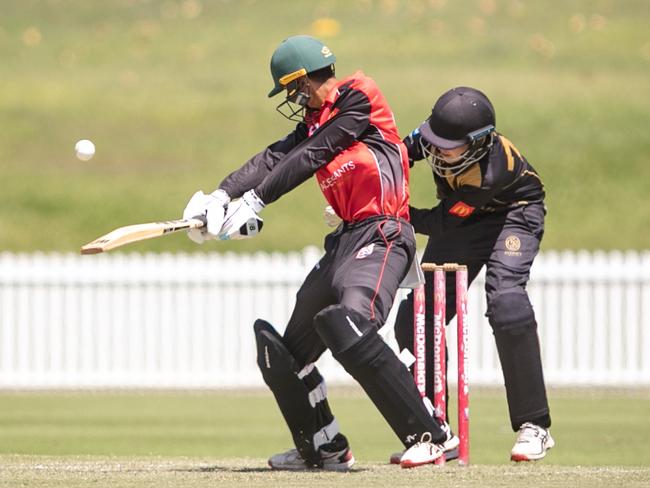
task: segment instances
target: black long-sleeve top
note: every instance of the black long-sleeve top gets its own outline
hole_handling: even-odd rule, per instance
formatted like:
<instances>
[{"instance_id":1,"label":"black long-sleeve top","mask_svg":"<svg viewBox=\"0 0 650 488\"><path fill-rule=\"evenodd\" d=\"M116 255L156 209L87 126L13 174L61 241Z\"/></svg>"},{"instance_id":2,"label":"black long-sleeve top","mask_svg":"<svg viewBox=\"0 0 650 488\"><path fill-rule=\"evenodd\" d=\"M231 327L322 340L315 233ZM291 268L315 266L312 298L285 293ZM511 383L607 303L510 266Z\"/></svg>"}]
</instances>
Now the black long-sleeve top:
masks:
<instances>
[{"instance_id":1,"label":"black long-sleeve top","mask_svg":"<svg viewBox=\"0 0 650 488\"><path fill-rule=\"evenodd\" d=\"M486 155L479 161L473 164L456 176L441 176L434 174L434 178L439 204L432 209L419 209L410 207L411 222L417 232L429 235L442 230L459 225L482 214L504 211L519 206L537 202L543 202L545 195L543 184L536 171L516 147L501 134L495 134L493 144ZM418 160L424 159L419 139L421 134L416 130L404 140L409 156L409 162L411 166Z\"/></svg>"}]
</instances>

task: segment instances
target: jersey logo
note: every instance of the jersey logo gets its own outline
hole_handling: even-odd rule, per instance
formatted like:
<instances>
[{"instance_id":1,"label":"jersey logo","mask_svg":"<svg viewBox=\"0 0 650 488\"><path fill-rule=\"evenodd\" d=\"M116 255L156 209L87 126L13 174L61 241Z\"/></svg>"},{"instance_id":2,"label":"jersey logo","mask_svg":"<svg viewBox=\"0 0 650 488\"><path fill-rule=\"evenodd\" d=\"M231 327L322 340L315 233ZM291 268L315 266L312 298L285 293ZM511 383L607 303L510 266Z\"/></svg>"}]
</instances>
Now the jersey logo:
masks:
<instances>
[{"instance_id":1,"label":"jersey logo","mask_svg":"<svg viewBox=\"0 0 650 488\"><path fill-rule=\"evenodd\" d=\"M339 178L343 177L346 174L356 169L355 161L350 160L342 165L337 169L334 170L329 177L319 181L320 188L323 192L337 183Z\"/></svg>"},{"instance_id":2,"label":"jersey logo","mask_svg":"<svg viewBox=\"0 0 650 488\"><path fill-rule=\"evenodd\" d=\"M374 243L360 249L356 255L356 259L363 259L371 255L374 249Z\"/></svg>"},{"instance_id":3,"label":"jersey logo","mask_svg":"<svg viewBox=\"0 0 650 488\"><path fill-rule=\"evenodd\" d=\"M470 206L461 201L457 201L449 210L449 213L457 216L458 217L464 218L468 217L472 214L475 209L475 207Z\"/></svg>"}]
</instances>

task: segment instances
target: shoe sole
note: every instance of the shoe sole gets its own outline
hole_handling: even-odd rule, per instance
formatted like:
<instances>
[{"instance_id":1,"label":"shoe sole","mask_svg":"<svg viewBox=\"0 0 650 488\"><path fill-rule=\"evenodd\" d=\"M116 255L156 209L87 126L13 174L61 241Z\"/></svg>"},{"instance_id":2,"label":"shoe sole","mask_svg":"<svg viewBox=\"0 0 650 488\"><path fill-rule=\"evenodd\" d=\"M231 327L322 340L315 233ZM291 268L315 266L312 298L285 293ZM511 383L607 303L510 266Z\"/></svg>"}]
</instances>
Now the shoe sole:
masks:
<instances>
[{"instance_id":1,"label":"shoe sole","mask_svg":"<svg viewBox=\"0 0 650 488\"><path fill-rule=\"evenodd\" d=\"M323 459L323 464L322 469L326 471L349 471L356 461L351 451L352 450L347 449L347 451L343 457L343 459L340 459L340 456L333 456ZM334 460L334 462L328 462L329 459Z\"/></svg>"},{"instance_id":2,"label":"shoe sole","mask_svg":"<svg viewBox=\"0 0 650 488\"><path fill-rule=\"evenodd\" d=\"M451 449L444 452L446 462L447 461L451 461L459 458L459 451L458 447L456 447Z\"/></svg>"},{"instance_id":3,"label":"shoe sole","mask_svg":"<svg viewBox=\"0 0 650 488\"><path fill-rule=\"evenodd\" d=\"M434 463L435 459L434 461L419 463L400 463L400 467L403 469L410 469L428 464L430 464Z\"/></svg>"},{"instance_id":4,"label":"shoe sole","mask_svg":"<svg viewBox=\"0 0 650 488\"><path fill-rule=\"evenodd\" d=\"M322 468L324 471L330 471L339 472L350 471L356 461L354 457L350 454L350 458L345 461L346 462L333 464L332 465L324 464Z\"/></svg>"},{"instance_id":5,"label":"shoe sole","mask_svg":"<svg viewBox=\"0 0 650 488\"><path fill-rule=\"evenodd\" d=\"M270 463L267 463L270 468L275 471L293 471L297 472L304 471L310 471L319 468L309 468L306 466L275 466Z\"/></svg>"},{"instance_id":6,"label":"shoe sole","mask_svg":"<svg viewBox=\"0 0 650 488\"><path fill-rule=\"evenodd\" d=\"M445 454L439 450L438 455L432 458L419 462L415 462L407 460L405 461L401 461L400 464L401 468L406 469L414 468L420 466L432 464L439 458Z\"/></svg>"},{"instance_id":7,"label":"shoe sole","mask_svg":"<svg viewBox=\"0 0 650 488\"><path fill-rule=\"evenodd\" d=\"M410 469L415 468L421 466L434 464L436 459L439 459L437 458L431 460L419 463L403 462L400 463L400 467L403 469Z\"/></svg>"},{"instance_id":8,"label":"shoe sole","mask_svg":"<svg viewBox=\"0 0 650 488\"><path fill-rule=\"evenodd\" d=\"M525 462L536 461L540 460L544 458L546 453L539 455L527 455L519 454L511 455L511 461L518 462Z\"/></svg>"},{"instance_id":9,"label":"shoe sole","mask_svg":"<svg viewBox=\"0 0 650 488\"><path fill-rule=\"evenodd\" d=\"M458 437L454 436L455 441L450 444L446 443L444 451L445 461L449 461L457 459L459 456L459 448L460 441ZM401 457L402 453L394 453L389 459L389 464L396 465L401 464Z\"/></svg>"},{"instance_id":10,"label":"shoe sole","mask_svg":"<svg viewBox=\"0 0 650 488\"><path fill-rule=\"evenodd\" d=\"M542 453L538 454L529 455L521 454L511 454L511 461L518 462L537 461L543 459L546 455L547 451L554 447L555 443L551 441L551 442L547 444L546 448L544 449Z\"/></svg>"}]
</instances>

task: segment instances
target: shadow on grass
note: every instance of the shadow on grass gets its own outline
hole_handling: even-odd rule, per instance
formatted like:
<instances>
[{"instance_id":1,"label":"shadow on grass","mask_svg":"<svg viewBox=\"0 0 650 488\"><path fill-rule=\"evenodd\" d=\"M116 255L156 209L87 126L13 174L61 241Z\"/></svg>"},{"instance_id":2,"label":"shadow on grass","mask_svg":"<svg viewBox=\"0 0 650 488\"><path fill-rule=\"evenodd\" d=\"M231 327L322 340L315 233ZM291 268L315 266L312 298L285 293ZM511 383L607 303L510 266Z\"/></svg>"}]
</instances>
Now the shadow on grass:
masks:
<instances>
[{"instance_id":1,"label":"shadow on grass","mask_svg":"<svg viewBox=\"0 0 650 488\"><path fill-rule=\"evenodd\" d=\"M290 471L291 470L274 470L267 467L239 467L227 466L212 465L208 466L204 466L181 468L171 468L166 471L173 472L200 473L217 473L221 472L228 473L267 473L271 474L286 473L336 473L336 471L325 471L321 469L310 469ZM341 473L361 473L369 471L369 468L353 468L348 471Z\"/></svg>"}]
</instances>

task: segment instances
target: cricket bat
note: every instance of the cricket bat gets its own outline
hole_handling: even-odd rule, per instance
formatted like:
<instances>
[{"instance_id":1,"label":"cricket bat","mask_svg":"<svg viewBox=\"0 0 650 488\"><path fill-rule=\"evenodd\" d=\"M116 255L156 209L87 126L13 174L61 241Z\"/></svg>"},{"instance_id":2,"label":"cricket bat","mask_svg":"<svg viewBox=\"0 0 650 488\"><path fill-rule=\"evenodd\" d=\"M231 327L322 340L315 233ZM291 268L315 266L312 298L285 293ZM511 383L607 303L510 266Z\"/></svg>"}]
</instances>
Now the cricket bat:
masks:
<instances>
[{"instance_id":1,"label":"cricket bat","mask_svg":"<svg viewBox=\"0 0 650 488\"><path fill-rule=\"evenodd\" d=\"M100 237L85 245L81 249L81 254L94 254L104 252L128 244L173 233L184 230L203 227L206 223L205 218L198 218L175 220L138 224L120 227L107 234Z\"/></svg>"}]
</instances>

